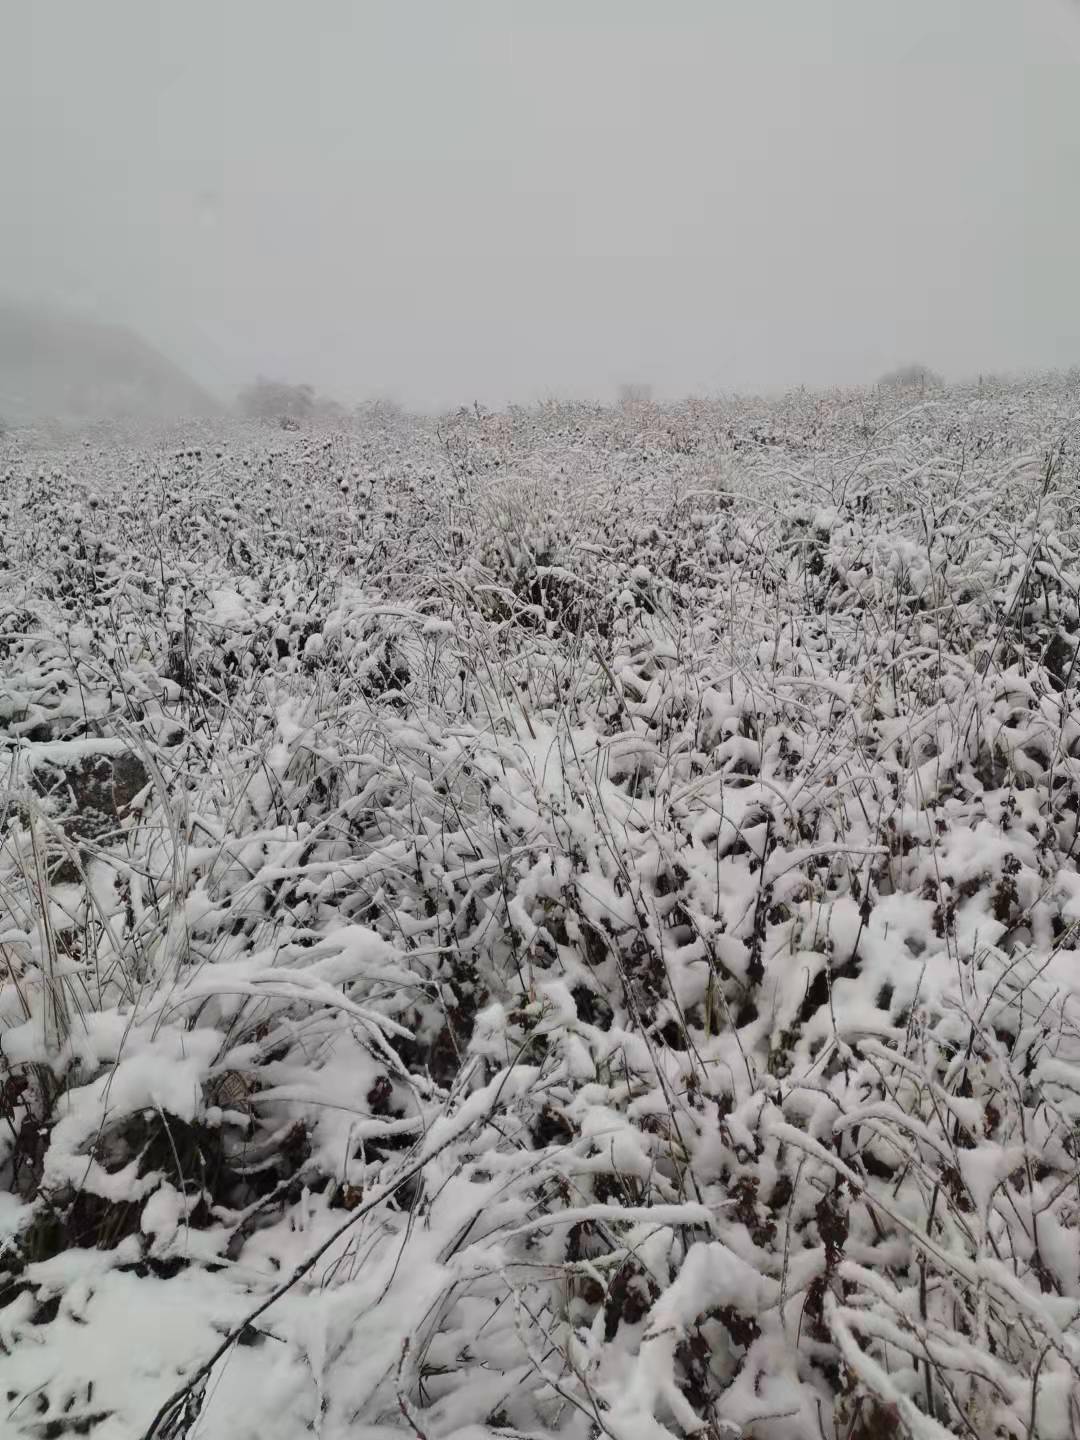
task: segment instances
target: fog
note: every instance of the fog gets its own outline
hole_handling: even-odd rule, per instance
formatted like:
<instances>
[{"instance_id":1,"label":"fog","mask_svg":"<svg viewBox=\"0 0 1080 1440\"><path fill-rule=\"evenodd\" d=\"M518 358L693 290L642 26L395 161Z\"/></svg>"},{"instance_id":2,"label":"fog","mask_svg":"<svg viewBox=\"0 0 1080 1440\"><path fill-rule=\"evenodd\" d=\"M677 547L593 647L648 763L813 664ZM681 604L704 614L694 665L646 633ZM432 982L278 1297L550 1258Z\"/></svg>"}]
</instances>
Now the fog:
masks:
<instances>
[{"instance_id":1,"label":"fog","mask_svg":"<svg viewBox=\"0 0 1080 1440\"><path fill-rule=\"evenodd\" d=\"M60 303L135 329L203 384L226 394L259 372L309 384L346 402L381 394L421 407L575 394L606 396L622 381L649 383L661 394L868 380L901 361L919 359L948 375L1080 363L1080 82L1080 8L1057 0L621 0L425 3L251 0L30 5L0 0L0 295Z\"/></svg>"}]
</instances>

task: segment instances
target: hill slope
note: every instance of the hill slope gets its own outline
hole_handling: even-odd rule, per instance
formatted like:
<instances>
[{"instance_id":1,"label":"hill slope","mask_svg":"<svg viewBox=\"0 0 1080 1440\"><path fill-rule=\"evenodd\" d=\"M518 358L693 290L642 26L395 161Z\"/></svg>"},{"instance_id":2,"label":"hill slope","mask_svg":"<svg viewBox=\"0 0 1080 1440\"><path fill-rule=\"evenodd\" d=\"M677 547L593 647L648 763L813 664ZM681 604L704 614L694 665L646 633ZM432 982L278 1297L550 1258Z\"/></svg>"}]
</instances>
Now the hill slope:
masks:
<instances>
[{"instance_id":1,"label":"hill slope","mask_svg":"<svg viewBox=\"0 0 1080 1440\"><path fill-rule=\"evenodd\" d=\"M214 400L181 370L131 330L60 310L0 299L0 419L16 425L46 419L74 420L123 419L158 420L207 414L216 409Z\"/></svg>"}]
</instances>

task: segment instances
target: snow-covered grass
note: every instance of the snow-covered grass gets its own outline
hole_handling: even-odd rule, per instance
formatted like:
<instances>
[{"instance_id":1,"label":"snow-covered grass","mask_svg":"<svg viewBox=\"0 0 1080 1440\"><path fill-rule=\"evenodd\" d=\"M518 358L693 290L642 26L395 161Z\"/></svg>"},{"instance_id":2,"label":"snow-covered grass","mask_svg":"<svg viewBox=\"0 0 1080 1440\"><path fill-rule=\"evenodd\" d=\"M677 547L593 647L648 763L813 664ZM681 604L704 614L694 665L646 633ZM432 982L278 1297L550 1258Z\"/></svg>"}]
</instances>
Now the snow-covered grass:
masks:
<instances>
[{"instance_id":1,"label":"snow-covered grass","mask_svg":"<svg viewBox=\"0 0 1080 1440\"><path fill-rule=\"evenodd\" d=\"M231 431L50 450L9 435L0 451L0 1428L11 1437L190 1435L201 1440L573 1438L790 1440L962 1436L1050 1440L1080 1434L1080 661L1080 482L1071 443L1080 395L1075 377L947 391L914 405L888 393L458 414L436 424L376 413L345 434Z\"/></svg>"}]
</instances>

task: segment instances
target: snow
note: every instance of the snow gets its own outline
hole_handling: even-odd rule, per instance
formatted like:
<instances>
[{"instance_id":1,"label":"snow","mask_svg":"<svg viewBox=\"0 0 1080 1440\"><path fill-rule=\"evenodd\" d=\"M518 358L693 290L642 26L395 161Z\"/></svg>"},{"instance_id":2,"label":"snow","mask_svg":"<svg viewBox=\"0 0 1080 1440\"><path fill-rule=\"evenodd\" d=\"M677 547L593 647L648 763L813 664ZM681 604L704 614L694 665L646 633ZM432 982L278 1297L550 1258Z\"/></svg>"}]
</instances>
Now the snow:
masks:
<instances>
[{"instance_id":1,"label":"snow","mask_svg":"<svg viewBox=\"0 0 1080 1440\"><path fill-rule=\"evenodd\" d=\"M594 1440L805 1440L806 1435L1069 1435L1080 1371L1077 1158L1080 1106L1077 640L1077 464L1054 448L1080 397L1071 378L942 391L933 407L897 412L888 396L837 394L607 411L579 405L428 421L392 416L333 431L94 442L36 460L24 438L0 438L8 548L0 578L0 1395L0 1433L133 1440L190 1383L190 1437ZM40 767L136 753L153 781L124 821L70 852L32 778Z\"/></svg>"}]
</instances>

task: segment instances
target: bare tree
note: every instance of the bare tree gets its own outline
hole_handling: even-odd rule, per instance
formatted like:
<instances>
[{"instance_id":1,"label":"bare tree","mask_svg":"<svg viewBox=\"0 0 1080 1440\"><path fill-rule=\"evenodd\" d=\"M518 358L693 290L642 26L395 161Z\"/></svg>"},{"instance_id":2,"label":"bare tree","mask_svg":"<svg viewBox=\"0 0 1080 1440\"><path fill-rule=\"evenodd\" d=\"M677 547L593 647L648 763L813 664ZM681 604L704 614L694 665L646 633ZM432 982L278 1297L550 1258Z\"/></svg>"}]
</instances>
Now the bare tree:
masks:
<instances>
[{"instance_id":1,"label":"bare tree","mask_svg":"<svg viewBox=\"0 0 1080 1440\"><path fill-rule=\"evenodd\" d=\"M298 424L311 418L316 406L315 392L309 384L293 385L259 376L254 383L243 391L238 398L238 409L248 418L285 424Z\"/></svg>"},{"instance_id":2,"label":"bare tree","mask_svg":"<svg viewBox=\"0 0 1080 1440\"><path fill-rule=\"evenodd\" d=\"M649 383L635 382L626 382L619 385L617 393L619 403L624 406L641 406L649 403L652 398L652 387Z\"/></svg>"},{"instance_id":3,"label":"bare tree","mask_svg":"<svg viewBox=\"0 0 1080 1440\"><path fill-rule=\"evenodd\" d=\"M903 365L881 377L878 382L878 388L886 390L911 391L924 394L928 391L942 389L944 385L942 377L925 365L917 362Z\"/></svg>"}]
</instances>

